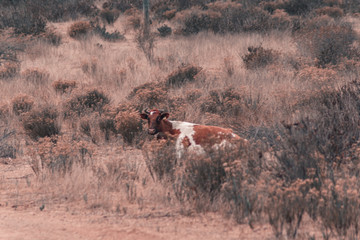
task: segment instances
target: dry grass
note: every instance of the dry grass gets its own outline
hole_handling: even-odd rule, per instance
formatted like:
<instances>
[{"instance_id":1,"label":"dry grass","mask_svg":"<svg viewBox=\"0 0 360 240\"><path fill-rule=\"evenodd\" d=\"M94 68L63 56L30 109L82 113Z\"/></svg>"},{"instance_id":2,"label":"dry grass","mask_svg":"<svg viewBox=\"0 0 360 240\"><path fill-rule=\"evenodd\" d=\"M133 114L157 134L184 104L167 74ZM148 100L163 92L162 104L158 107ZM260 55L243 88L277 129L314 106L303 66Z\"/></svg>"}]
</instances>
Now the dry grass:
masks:
<instances>
[{"instance_id":1,"label":"dry grass","mask_svg":"<svg viewBox=\"0 0 360 240\"><path fill-rule=\"evenodd\" d=\"M155 37L156 43L145 54L136 37L141 24L139 10L126 8L126 1L108 1L103 7L102 18L110 24L109 31L124 32L125 40L118 42L108 41L100 36L84 33L92 30L88 21L76 22L49 23L62 38L48 36L53 45L43 41L33 41L24 52L16 51L18 63L0 64L0 94L2 98L0 110L0 155L27 158L37 178L31 189L42 193L41 198L52 204L60 202L81 203L79 208L112 212L119 214L131 214L128 207L134 205L140 209L169 207L175 212L186 215L211 211L233 218L240 224L246 223L253 227L258 224L269 223L276 238L304 238L308 232L303 227L304 218L311 222L325 237L358 238L358 178L359 136L357 132L359 120L359 58L355 53L357 36L351 26L340 22L341 15L337 9L321 8L315 12L320 15L334 15L335 19L325 16L304 20L294 32L287 30L295 24L293 15L311 11L314 6L287 1L284 6L268 4L249 8L234 2L215 2L202 9L197 6L189 9L177 2L161 14L166 14L166 22L153 21L152 32L165 24L173 29L180 29L185 36L174 34L165 38ZM233 128L236 133L249 139L249 147L239 144L233 149L214 151L203 157L186 156L177 160L172 141L156 141L146 134L144 125L138 115L143 108L166 108L172 119ZM231 21L232 17L241 21L244 10L248 10L245 22ZM118 18L115 12L129 10Z\"/></svg>"}]
</instances>

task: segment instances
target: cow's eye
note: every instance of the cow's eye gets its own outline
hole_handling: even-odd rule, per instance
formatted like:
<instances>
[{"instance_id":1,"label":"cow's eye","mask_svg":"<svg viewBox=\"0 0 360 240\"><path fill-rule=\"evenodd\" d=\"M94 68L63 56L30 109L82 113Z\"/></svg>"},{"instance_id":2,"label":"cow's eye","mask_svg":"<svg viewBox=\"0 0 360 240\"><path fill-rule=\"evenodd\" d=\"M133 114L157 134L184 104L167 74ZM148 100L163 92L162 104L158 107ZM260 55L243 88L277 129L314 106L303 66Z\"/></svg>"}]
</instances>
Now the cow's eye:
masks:
<instances>
[{"instance_id":1,"label":"cow's eye","mask_svg":"<svg viewBox=\"0 0 360 240\"><path fill-rule=\"evenodd\" d=\"M161 120L160 116L159 115L156 119L157 122L160 122Z\"/></svg>"}]
</instances>

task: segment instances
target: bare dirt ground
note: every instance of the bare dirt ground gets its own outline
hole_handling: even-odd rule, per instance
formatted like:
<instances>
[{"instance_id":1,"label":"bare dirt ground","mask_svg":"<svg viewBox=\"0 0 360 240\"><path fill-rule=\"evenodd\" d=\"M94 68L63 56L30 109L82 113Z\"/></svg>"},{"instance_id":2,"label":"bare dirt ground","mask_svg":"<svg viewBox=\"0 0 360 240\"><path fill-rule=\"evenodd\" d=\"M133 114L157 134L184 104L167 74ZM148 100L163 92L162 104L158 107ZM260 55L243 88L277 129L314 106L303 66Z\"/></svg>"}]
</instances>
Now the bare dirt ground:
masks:
<instances>
[{"instance_id":1,"label":"bare dirt ground","mask_svg":"<svg viewBox=\"0 0 360 240\"><path fill-rule=\"evenodd\" d=\"M141 211L126 213L107 212L102 210L86 209L75 203L53 203L42 206L39 195L35 196L30 182L34 181L34 176L30 166L23 161L6 159L1 159L0 164L0 236L0 240L53 239L151 239L267 239L273 239L270 225L258 226L252 229L246 224L240 225L216 213L202 214L193 214L189 216L185 216L171 209L157 209L145 208ZM129 204L128 209L137 208L136 204Z\"/></svg>"}]
</instances>

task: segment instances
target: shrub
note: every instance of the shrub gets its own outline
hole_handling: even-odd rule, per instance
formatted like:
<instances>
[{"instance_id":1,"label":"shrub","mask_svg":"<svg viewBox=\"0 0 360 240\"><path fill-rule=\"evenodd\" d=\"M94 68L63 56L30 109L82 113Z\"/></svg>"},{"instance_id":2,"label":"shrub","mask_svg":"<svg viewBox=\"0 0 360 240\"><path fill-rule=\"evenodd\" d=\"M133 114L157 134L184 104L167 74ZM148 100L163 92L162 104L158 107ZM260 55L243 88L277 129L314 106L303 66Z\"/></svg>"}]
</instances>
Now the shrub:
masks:
<instances>
[{"instance_id":1,"label":"shrub","mask_svg":"<svg viewBox=\"0 0 360 240\"><path fill-rule=\"evenodd\" d=\"M52 175L55 174L59 174L63 176L67 173L71 173L74 165L77 164L82 166L86 166L91 158L92 154L92 149L90 145L85 142L81 141L77 141L68 136L57 136L53 135L55 136L41 138L40 140L33 145L33 149L31 149L30 154L32 155L32 159L40 159L40 162L32 160L30 164L36 175L38 176L45 171L50 171Z\"/></svg>"},{"instance_id":2,"label":"shrub","mask_svg":"<svg viewBox=\"0 0 360 240\"><path fill-rule=\"evenodd\" d=\"M186 95L186 100L190 103L194 103L196 101L202 96L203 92L199 89L192 89L194 90L189 90L185 93Z\"/></svg>"},{"instance_id":3,"label":"shrub","mask_svg":"<svg viewBox=\"0 0 360 240\"><path fill-rule=\"evenodd\" d=\"M246 68L249 69L255 69L265 67L270 64L272 64L278 59L279 55L279 53L271 49L264 49L264 48L260 46L258 47L248 47L248 49L249 53L242 57L244 63Z\"/></svg>"},{"instance_id":4,"label":"shrub","mask_svg":"<svg viewBox=\"0 0 360 240\"><path fill-rule=\"evenodd\" d=\"M0 119L3 120L4 120L8 115L9 117L10 109L8 105L9 104L4 103L0 103Z\"/></svg>"},{"instance_id":5,"label":"shrub","mask_svg":"<svg viewBox=\"0 0 360 240\"><path fill-rule=\"evenodd\" d=\"M137 135L142 132L142 123L137 110L131 108L126 111L121 111L116 115L115 120L115 126L116 130L123 138L126 143L130 144L134 143L135 139Z\"/></svg>"},{"instance_id":6,"label":"shrub","mask_svg":"<svg viewBox=\"0 0 360 240\"><path fill-rule=\"evenodd\" d=\"M10 139L9 139L13 134L14 136L15 131L11 131L7 129L6 128L0 136L0 158L11 158L15 159L16 157L16 152L17 152L16 148L11 145L8 143ZM0 111L0 118L2 117L2 113Z\"/></svg>"},{"instance_id":7,"label":"shrub","mask_svg":"<svg viewBox=\"0 0 360 240\"><path fill-rule=\"evenodd\" d=\"M101 91L100 91L96 89L90 89L83 92L81 92L75 93L73 97L68 101L67 102L65 107L66 111L65 115L67 115L71 116L73 112L74 113L75 113L79 116L83 115L89 112L90 111L95 111L101 113L104 106L110 102L109 98Z\"/></svg>"},{"instance_id":8,"label":"shrub","mask_svg":"<svg viewBox=\"0 0 360 240\"><path fill-rule=\"evenodd\" d=\"M123 40L125 39L124 35L120 34L120 32L116 31L115 31L111 33L107 32L105 26L101 27L98 25L94 28L94 33L97 34L103 39L107 41L114 42L119 40Z\"/></svg>"},{"instance_id":9,"label":"shrub","mask_svg":"<svg viewBox=\"0 0 360 240\"><path fill-rule=\"evenodd\" d=\"M211 30L215 32L219 32L220 31L219 26L218 24L221 18L221 14L217 12L210 10L201 10L197 8L189 10L187 10L179 14L178 19L179 20L183 23L183 27L180 32L184 35L196 34L202 31L204 31Z\"/></svg>"},{"instance_id":10,"label":"shrub","mask_svg":"<svg viewBox=\"0 0 360 240\"><path fill-rule=\"evenodd\" d=\"M69 36L76 39L81 39L85 37L92 29L92 28L89 22L83 21L79 21L74 23L69 27L68 32Z\"/></svg>"},{"instance_id":11,"label":"shrub","mask_svg":"<svg viewBox=\"0 0 360 240\"><path fill-rule=\"evenodd\" d=\"M32 108L34 104L34 103L33 99L29 96L24 94L20 94L22 95L19 95L12 100L12 105L13 113L16 115L20 115L24 113L29 112Z\"/></svg>"},{"instance_id":12,"label":"shrub","mask_svg":"<svg viewBox=\"0 0 360 240\"><path fill-rule=\"evenodd\" d=\"M329 64L333 64L334 65L338 63L342 57L347 57L351 56L351 48L352 44L356 39L356 35L350 24L340 23L335 22L330 18L326 16L322 16L313 19L306 23L297 33L297 39L299 46L309 51L312 56L316 61L317 66L324 67Z\"/></svg>"},{"instance_id":13,"label":"shrub","mask_svg":"<svg viewBox=\"0 0 360 240\"><path fill-rule=\"evenodd\" d=\"M143 153L147 167L151 175L154 180L163 180L167 179L170 180L174 180L174 175L176 163L176 159L175 142L171 140L151 141L144 144L143 148Z\"/></svg>"},{"instance_id":14,"label":"shrub","mask_svg":"<svg viewBox=\"0 0 360 240\"><path fill-rule=\"evenodd\" d=\"M281 9L276 9L270 17L269 21L268 25L269 24L271 29L276 29L283 30L290 29L292 25L292 20L290 16L283 10Z\"/></svg>"},{"instance_id":15,"label":"shrub","mask_svg":"<svg viewBox=\"0 0 360 240\"><path fill-rule=\"evenodd\" d=\"M18 74L20 66L19 64L15 62L8 61L0 65L0 79L8 79L14 77Z\"/></svg>"},{"instance_id":16,"label":"shrub","mask_svg":"<svg viewBox=\"0 0 360 240\"><path fill-rule=\"evenodd\" d=\"M138 110L146 108L158 107L160 105L166 100L168 96L167 93L167 88L164 83L148 82L150 83L146 83L134 88L128 96L127 98L138 105Z\"/></svg>"},{"instance_id":17,"label":"shrub","mask_svg":"<svg viewBox=\"0 0 360 240\"><path fill-rule=\"evenodd\" d=\"M100 17L109 24L113 24L118 18L120 14L119 13L118 11L114 10L105 9L100 12Z\"/></svg>"},{"instance_id":18,"label":"shrub","mask_svg":"<svg viewBox=\"0 0 360 240\"><path fill-rule=\"evenodd\" d=\"M43 41L47 43L55 46L59 46L60 45L62 40L62 36L58 33L56 32L52 29L47 29L45 32L40 35Z\"/></svg>"},{"instance_id":19,"label":"shrub","mask_svg":"<svg viewBox=\"0 0 360 240\"><path fill-rule=\"evenodd\" d=\"M171 35L172 31L172 30L169 26L165 25L164 25L157 29L159 32L161 37L165 37L169 35Z\"/></svg>"},{"instance_id":20,"label":"shrub","mask_svg":"<svg viewBox=\"0 0 360 240\"><path fill-rule=\"evenodd\" d=\"M60 126L57 119L58 115L57 110L53 108L48 107L41 110L33 110L23 115L22 119L22 123L25 130L28 135L34 140L39 140L39 138L48 137L59 134L60 130Z\"/></svg>"},{"instance_id":21,"label":"shrub","mask_svg":"<svg viewBox=\"0 0 360 240\"><path fill-rule=\"evenodd\" d=\"M168 20L170 20L175 17L177 10L175 9L171 9L173 10L168 10L162 13L164 14L162 14L163 18L164 18Z\"/></svg>"},{"instance_id":22,"label":"shrub","mask_svg":"<svg viewBox=\"0 0 360 240\"><path fill-rule=\"evenodd\" d=\"M68 93L72 91L76 86L76 82L75 81L63 80L56 80L58 81L54 81L52 85L57 93Z\"/></svg>"},{"instance_id":23,"label":"shrub","mask_svg":"<svg viewBox=\"0 0 360 240\"><path fill-rule=\"evenodd\" d=\"M10 25L13 25L15 34L18 34L37 35L41 33L45 32L46 25L46 21L44 18L37 14L35 14L31 12L25 11L21 11L17 12L12 15L13 19L12 18L13 23Z\"/></svg>"},{"instance_id":24,"label":"shrub","mask_svg":"<svg viewBox=\"0 0 360 240\"><path fill-rule=\"evenodd\" d=\"M320 8L315 10L315 12L319 15L327 15L334 18L338 18L343 16L344 14L343 10L341 8L337 7L333 7L325 6L327 7Z\"/></svg>"},{"instance_id":25,"label":"shrub","mask_svg":"<svg viewBox=\"0 0 360 240\"><path fill-rule=\"evenodd\" d=\"M96 73L98 69L98 60L95 58L93 58L89 61L82 61L81 63L81 67L82 71L86 74L96 74Z\"/></svg>"},{"instance_id":26,"label":"shrub","mask_svg":"<svg viewBox=\"0 0 360 240\"><path fill-rule=\"evenodd\" d=\"M168 86L179 87L183 85L188 82L192 82L195 80L195 76L203 69L200 67L189 64L187 65L181 66L176 70L169 75L168 74L166 82Z\"/></svg>"},{"instance_id":27,"label":"shrub","mask_svg":"<svg viewBox=\"0 0 360 240\"><path fill-rule=\"evenodd\" d=\"M22 71L22 76L24 77L26 81L30 82L36 85L41 85L46 84L49 80L49 74L47 71L35 68L31 69L26 69L23 73Z\"/></svg>"},{"instance_id":28,"label":"shrub","mask_svg":"<svg viewBox=\"0 0 360 240\"><path fill-rule=\"evenodd\" d=\"M243 113L245 106L244 102L243 97L239 92L231 88L229 88L222 91L220 90L211 90L208 96L202 99L200 107L201 111L205 113L205 112L219 114L223 116L224 114L228 116L237 116Z\"/></svg>"}]
</instances>

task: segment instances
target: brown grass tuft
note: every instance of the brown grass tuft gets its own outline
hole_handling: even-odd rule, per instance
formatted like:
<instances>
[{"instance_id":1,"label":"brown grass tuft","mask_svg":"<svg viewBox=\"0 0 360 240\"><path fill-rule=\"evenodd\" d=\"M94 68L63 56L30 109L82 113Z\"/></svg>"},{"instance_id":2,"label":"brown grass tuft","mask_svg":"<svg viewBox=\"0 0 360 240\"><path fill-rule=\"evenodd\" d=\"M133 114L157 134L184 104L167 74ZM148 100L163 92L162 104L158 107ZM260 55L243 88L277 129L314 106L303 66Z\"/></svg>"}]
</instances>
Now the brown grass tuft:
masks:
<instances>
[{"instance_id":1,"label":"brown grass tuft","mask_svg":"<svg viewBox=\"0 0 360 240\"><path fill-rule=\"evenodd\" d=\"M34 69L26 69L23 73L22 71L22 75L26 80L26 81L30 82L36 85L41 85L46 84L49 80L49 73L45 70L40 69L36 68L32 68Z\"/></svg>"}]
</instances>

